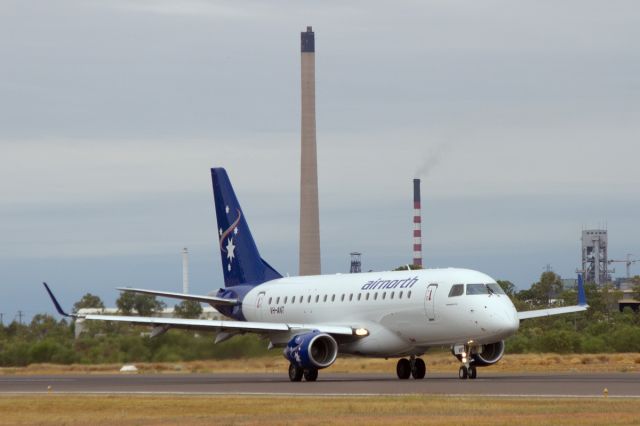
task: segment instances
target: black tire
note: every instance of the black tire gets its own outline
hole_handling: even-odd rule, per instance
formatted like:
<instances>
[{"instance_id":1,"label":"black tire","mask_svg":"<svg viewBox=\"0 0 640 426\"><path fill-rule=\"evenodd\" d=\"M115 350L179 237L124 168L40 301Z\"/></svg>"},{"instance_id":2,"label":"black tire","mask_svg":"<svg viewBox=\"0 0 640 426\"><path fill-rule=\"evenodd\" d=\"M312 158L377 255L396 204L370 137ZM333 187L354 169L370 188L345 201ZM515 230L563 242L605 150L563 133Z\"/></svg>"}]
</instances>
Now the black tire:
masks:
<instances>
[{"instance_id":1,"label":"black tire","mask_svg":"<svg viewBox=\"0 0 640 426\"><path fill-rule=\"evenodd\" d=\"M290 381L295 382L300 382L302 378L304 373L303 369L299 367L292 363L290 363L289 370L288 372Z\"/></svg>"},{"instance_id":2,"label":"black tire","mask_svg":"<svg viewBox=\"0 0 640 426\"><path fill-rule=\"evenodd\" d=\"M465 366L461 366L459 370L459 378L464 380L468 378L468 371L466 367Z\"/></svg>"},{"instance_id":3,"label":"black tire","mask_svg":"<svg viewBox=\"0 0 640 426\"><path fill-rule=\"evenodd\" d=\"M468 369L468 375L469 379L476 379L477 375L477 370L475 366L471 365Z\"/></svg>"},{"instance_id":4,"label":"black tire","mask_svg":"<svg viewBox=\"0 0 640 426\"><path fill-rule=\"evenodd\" d=\"M305 380L309 382L313 382L317 380L318 376L318 369L314 369L316 368L312 369L309 369L304 371L304 376Z\"/></svg>"},{"instance_id":5,"label":"black tire","mask_svg":"<svg viewBox=\"0 0 640 426\"><path fill-rule=\"evenodd\" d=\"M413 368L411 372L412 375L414 379L424 379L426 372L426 367L425 363L421 358L417 358L414 362Z\"/></svg>"},{"instance_id":6,"label":"black tire","mask_svg":"<svg viewBox=\"0 0 640 426\"><path fill-rule=\"evenodd\" d=\"M408 379L411 375L411 365L408 359L402 358L398 360L398 361L396 370L398 378L404 380L404 379Z\"/></svg>"}]
</instances>

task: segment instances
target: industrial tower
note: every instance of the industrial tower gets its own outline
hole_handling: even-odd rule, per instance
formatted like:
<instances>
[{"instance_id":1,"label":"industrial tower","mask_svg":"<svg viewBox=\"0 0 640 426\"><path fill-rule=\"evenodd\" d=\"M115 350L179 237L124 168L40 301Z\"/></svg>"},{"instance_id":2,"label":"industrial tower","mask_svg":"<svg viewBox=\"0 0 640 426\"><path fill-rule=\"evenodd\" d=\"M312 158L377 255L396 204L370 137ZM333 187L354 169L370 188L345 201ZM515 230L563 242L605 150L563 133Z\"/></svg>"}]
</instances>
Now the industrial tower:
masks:
<instances>
[{"instance_id":1,"label":"industrial tower","mask_svg":"<svg viewBox=\"0 0 640 426\"><path fill-rule=\"evenodd\" d=\"M188 250L187 248L183 248L182 254L183 262L183 294L189 294L189 259Z\"/></svg>"},{"instance_id":2,"label":"industrial tower","mask_svg":"<svg viewBox=\"0 0 640 426\"><path fill-rule=\"evenodd\" d=\"M350 254L351 258L350 269L350 273L360 273L361 271L361 253L359 252L351 252Z\"/></svg>"},{"instance_id":3,"label":"industrial tower","mask_svg":"<svg viewBox=\"0 0 640 426\"><path fill-rule=\"evenodd\" d=\"M413 229L413 265L422 268L423 265L422 252L421 217L421 208L420 185L420 179L413 179L413 198L414 206Z\"/></svg>"},{"instance_id":4,"label":"industrial tower","mask_svg":"<svg viewBox=\"0 0 640 426\"><path fill-rule=\"evenodd\" d=\"M315 104L315 44L314 33L309 25L306 31L301 33L301 169L300 192L300 220L299 275L317 275L321 274L320 253L319 220L318 186L317 165Z\"/></svg>"},{"instance_id":5,"label":"industrial tower","mask_svg":"<svg viewBox=\"0 0 640 426\"><path fill-rule=\"evenodd\" d=\"M581 239L582 241L582 271L584 275L585 282L591 282L600 285L604 284L610 281L610 276L608 268L608 243L607 230L583 230Z\"/></svg>"}]
</instances>

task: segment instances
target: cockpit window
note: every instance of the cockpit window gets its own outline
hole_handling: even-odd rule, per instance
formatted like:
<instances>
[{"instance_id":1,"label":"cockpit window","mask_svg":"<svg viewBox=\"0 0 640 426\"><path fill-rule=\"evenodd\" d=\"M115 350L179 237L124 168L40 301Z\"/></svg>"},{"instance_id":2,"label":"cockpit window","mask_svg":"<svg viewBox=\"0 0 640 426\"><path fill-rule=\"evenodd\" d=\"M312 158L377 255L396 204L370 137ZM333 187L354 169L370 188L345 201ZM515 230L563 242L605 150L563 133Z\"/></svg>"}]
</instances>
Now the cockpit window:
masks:
<instances>
[{"instance_id":1,"label":"cockpit window","mask_svg":"<svg viewBox=\"0 0 640 426\"><path fill-rule=\"evenodd\" d=\"M485 284L467 284L466 289L466 294L469 295L474 295L489 294L489 290Z\"/></svg>"},{"instance_id":2,"label":"cockpit window","mask_svg":"<svg viewBox=\"0 0 640 426\"><path fill-rule=\"evenodd\" d=\"M501 287L495 283L490 283L488 284L467 284L466 289L466 294L469 295L494 294L505 294Z\"/></svg>"},{"instance_id":3,"label":"cockpit window","mask_svg":"<svg viewBox=\"0 0 640 426\"><path fill-rule=\"evenodd\" d=\"M450 297L461 296L464 292L464 285L462 284L456 284L451 287L448 297Z\"/></svg>"},{"instance_id":4,"label":"cockpit window","mask_svg":"<svg viewBox=\"0 0 640 426\"><path fill-rule=\"evenodd\" d=\"M500 285L496 283L490 283L488 284L487 285L490 290L491 290L496 294L505 294L505 293Z\"/></svg>"}]
</instances>

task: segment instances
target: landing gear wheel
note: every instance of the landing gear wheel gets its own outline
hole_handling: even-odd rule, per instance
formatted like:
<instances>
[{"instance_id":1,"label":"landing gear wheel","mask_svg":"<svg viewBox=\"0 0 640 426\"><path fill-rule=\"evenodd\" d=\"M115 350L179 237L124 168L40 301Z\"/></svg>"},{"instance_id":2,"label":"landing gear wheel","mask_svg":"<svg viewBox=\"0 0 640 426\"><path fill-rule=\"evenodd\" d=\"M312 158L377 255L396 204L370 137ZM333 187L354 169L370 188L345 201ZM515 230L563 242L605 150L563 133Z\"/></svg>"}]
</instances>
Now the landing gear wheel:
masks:
<instances>
[{"instance_id":1,"label":"landing gear wheel","mask_svg":"<svg viewBox=\"0 0 640 426\"><path fill-rule=\"evenodd\" d=\"M464 380L468 378L468 371L467 367L463 366L461 366L459 370L459 378Z\"/></svg>"},{"instance_id":2,"label":"landing gear wheel","mask_svg":"<svg viewBox=\"0 0 640 426\"><path fill-rule=\"evenodd\" d=\"M471 365L468 369L468 375L469 379L475 379L477 376L477 371L475 366Z\"/></svg>"},{"instance_id":3,"label":"landing gear wheel","mask_svg":"<svg viewBox=\"0 0 640 426\"><path fill-rule=\"evenodd\" d=\"M401 379L407 379L410 377L411 373L411 365L409 360L404 358L402 358L398 360L398 361L396 370L398 378Z\"/></svg>"},{"instance_id":4,"label":"landing gear wheel","mask_svg":"<svg viewBox=\"0 0 640 426\"><path fill-rule=\"evenodd\" d=\"M295 382L300 382L302 378L304 372L302 368L299 367L292 363L291 363L289 367L289 371L288 372L290 381Z\"/></svg>"},{"instance_id":5,"label":"landing gear wheel","mask_svg":"<svg viewBox=\"0 0 640 426\"><path fill-rule=\"evenodd\" d=\"M424 361L420 358L416 358L413 363L413 367L411 370L411 375L412 375L414 379L422 379L425 377L426 371L426 366Z\"/></svg>"},{"instance_id":6,"label":"landing gear wheel","mask_svg":"<svg viewBox=\"0 0 640 426\"><path fill-rule=\"evenodd\" d=\"M304 371L304 377L306 381L311 382L316 381L318 376L318 370L314 368L315 369L309 369Z\"/></svg>"}]
</instances>

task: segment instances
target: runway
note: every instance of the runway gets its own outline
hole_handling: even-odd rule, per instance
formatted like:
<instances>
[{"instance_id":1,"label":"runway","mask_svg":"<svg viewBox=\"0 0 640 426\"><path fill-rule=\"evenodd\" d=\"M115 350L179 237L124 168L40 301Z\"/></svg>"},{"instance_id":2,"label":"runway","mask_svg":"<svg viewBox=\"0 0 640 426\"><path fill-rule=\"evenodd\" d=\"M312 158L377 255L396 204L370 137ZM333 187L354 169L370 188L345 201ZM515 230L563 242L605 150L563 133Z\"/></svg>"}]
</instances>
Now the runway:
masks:
<instances>
[{"instance_id":1,"label":"runway","mask_svg":"<svg viewBox=\"0 0 640 426\"><path fill-rule=\"evenodd\" d=\"M80 375L0 376L0 394L44 393L101 394L170 394L243 395L401 395L413 394L554 397L576 397L603 396L603 390L607 387L609 397L640 397L640 373L574 374L493 374L481 372L476 380L459 380L456 374L430 374L423 380L400 380L388 374L334 374L321 372L318 382L307 382L291 383L284 371L282 374L151 374L128 375L122 374L102 375L86 374Z\"/></svg>"}]
</instances>

